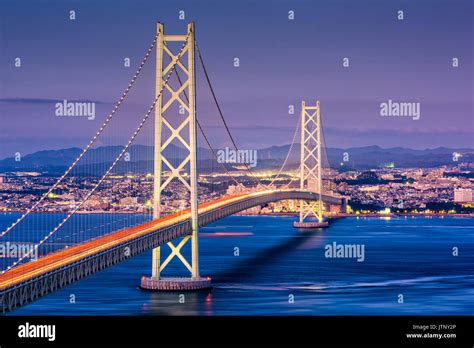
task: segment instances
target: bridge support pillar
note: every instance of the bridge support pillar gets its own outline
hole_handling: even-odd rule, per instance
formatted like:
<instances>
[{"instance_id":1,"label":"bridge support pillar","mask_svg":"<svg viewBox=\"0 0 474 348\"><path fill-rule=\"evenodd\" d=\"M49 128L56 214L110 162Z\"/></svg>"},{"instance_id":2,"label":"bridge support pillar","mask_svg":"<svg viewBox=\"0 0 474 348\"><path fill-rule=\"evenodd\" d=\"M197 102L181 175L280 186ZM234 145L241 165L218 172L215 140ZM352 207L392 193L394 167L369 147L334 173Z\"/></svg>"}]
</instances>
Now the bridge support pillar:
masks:
<instances>
[{"instance_id":1,"label":"bridge support pillar","mask_svg":"<svg viewBox=\"0 0 474 348\"><path fill-rule=\"evenodd\" d=\"M322 143L321 132L320 103L318 100L315 106L306 105L305 101L302 100L301 119L300 182L300 189L313 191L319 194L319 200L314 202L308 202L301 200L299 201L300 208L299 221L294 221L294 227L299 228L319 228L328 226L327 221L323 221L323 213L324 207L322 199L322 171L321 148Z\"/></svg>"},{"instance_id":2,"label":"bridge support pillar","mask_svg":"<svg viewBox=\"0 0 474 348\"><path fill-rule=\"evenodd\" d=\"M155 219L159 219L161 215L161 195L167 188L169 192L175 188L168 186L173 182L182 183L189 193L191 216L191 234L186 236L176 245L171 242L166 243L171 251L165 260L161 262L162 251L160 246L152 251L152 276L141 278L141 287L145 289L171 291L196 290L210 288L211 282L209 277L201 278L199 272L198 235L198 209L197 186L196 151L196 116L195 93L195 42L194 23L188 24L187 35L165 35L163 24L158 23L157 28L156 61L156 97L160 93L174 66L181 71L181 76L175 71L183 85L175 90L169 84L165 85L169 98L160 97L155 108L154 181L154 193L153 206ZM169 264L176 257L190 273L190 277L184 277L162 278L162 273ZM173 161L166 158L165 149L173 142L186 152L185 157L177 166L173 165ZM183 256L182 251L186 244L191 245L191 264ZM173 53L172 42L182 42L182 54ZM181 108L188 115L184 117L176 115L176 107ZM184 101L180 94L184 94L188 97ZM165 176L164 171L170 173ZM187 55L187 59L181 58Z\"/></svg>"}]
</instances>

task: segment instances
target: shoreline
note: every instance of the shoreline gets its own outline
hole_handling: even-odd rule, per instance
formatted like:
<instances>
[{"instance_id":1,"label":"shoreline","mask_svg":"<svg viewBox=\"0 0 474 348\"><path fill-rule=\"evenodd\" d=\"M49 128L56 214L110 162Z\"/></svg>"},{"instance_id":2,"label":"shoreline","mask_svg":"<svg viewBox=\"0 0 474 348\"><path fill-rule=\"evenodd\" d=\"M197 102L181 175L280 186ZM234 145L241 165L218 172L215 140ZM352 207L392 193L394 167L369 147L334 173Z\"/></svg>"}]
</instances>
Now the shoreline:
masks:
<instances>
[{"instance_id":1,"label":"shoreline","mask_svg":"<svg viewBox=\"0 0 474 348\"><path fill-rule=\"evenodd\" d=\"M362 217L367 218L371 218L404 217L402 216L411 217L453 217L474 218L474 214L453 214L419 213L401 213L379 214L374 213L360 214L344 214L335 214L325 216L329 219ZM267 213L263 214L235 214L238 216L283 216L298 217L300 213Z\"/></svg>"},{"instance_id":2,"label":"shoreline","mask_svg":"<svg viewBox=\"0 0 474 348\"><path fill-rule=\"evenodd\" d=\"M438 213L401 213L379 214L375 213L357 214L349 214L342 213L338 214L333 214L325 216L329 219L348 218L354 217L375 218L408 217L451 217L474 218L474 214L450 214L446 213L442 214ZM108 211L89 211L85 212L77 212L78 215L97 214L113 214L136 215L152 215L152 213L137 212L117 211L112 212ZM247 214L235 214L235 216L283 216L298 217L300 213L294 212L284 212L280 213ZM22 214L26 212L21 210L13 210L9 211L0 211L0 214ZM67 214L67 212L58 211L54 212L49 211L47 212L33 212L30 214Z\"/></svg>"}]
</instances>

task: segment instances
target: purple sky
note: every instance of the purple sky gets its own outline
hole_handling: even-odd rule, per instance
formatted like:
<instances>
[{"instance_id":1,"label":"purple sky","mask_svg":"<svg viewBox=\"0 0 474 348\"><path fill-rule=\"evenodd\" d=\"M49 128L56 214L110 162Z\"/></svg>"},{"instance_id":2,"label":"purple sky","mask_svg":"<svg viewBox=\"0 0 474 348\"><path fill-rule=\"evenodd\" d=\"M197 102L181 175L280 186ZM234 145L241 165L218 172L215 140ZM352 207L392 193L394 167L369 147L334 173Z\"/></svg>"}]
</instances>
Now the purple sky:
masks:
<instances>
[{"instance_id":1,"label":"purple sky","mask_svg":"<svg viewBox=\"0 0 474 348\"><path fill-rule=\"evenodd\" d=\"M3 0L0 6L0 157L12 156L16 151L26 154L37 150L85 146L124 89L155 33L155 21L164 22L167 33L184 33L187 21L196 21L197 39L223 110L238 143L245 148L259 148L290 143L300 108L301 99L321 102L327 147L346 147L372 145L423 148L443 146L454 147L473 147L473 6L471 0L365 1L342 0L310 1L107 1L23 1ZM153 56L130 102L122 113L115 131L127 137L153 99ZM214 146L226 146L227 142L209 93L204 84L202 71L198 69L198 116ZM64 99L98 101L96 119L55 117L54 104ZM417 122L409 118L380 116L380 103L389 100L421 103L421 118ZM132 68L123 68L123 57L131 57ZM342 57L350 57L350 68L342 67ZM296 115L288 115L288 104L296 105ZM185 9L186 21L179 21L177 12ZM451 67L452 57L459 57L459 68ZM14 68L15 57L21 57L22 68ZM397 12L404 9L405 20L397 21ZM68 19L70 9L76 10L76 21ZM233 68L233 57L240 58L240 68ZM295 20L288 20L288 10L295 10Z\"/></svg>"}]
</instances>

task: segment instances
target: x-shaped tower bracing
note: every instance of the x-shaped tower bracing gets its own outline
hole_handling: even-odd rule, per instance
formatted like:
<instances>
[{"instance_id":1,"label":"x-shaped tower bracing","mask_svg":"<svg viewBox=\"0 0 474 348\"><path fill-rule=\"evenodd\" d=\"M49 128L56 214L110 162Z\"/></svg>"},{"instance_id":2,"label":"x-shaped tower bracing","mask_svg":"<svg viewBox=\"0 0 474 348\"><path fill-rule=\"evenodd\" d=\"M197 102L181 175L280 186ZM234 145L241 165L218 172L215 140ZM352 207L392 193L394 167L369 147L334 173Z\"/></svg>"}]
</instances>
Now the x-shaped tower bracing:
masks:
<instances>
[{"instance_id":1,"label":"x-shaped tower bracing","mask_svg":"<svg viewBox=\"0 0 474 348\"><path fill-rule=\"evenodd\" d=\"M171 182L176 179L184 186L190 197L191 219L192 233L184 238L175 246L172 242L167 243L172 253L161 263L160 247L153 249L152 272L152 279L159 280L162 272L173 258L177 257L191 274L191 279L199 279L198 247L197 171L196 166L196 127L195 82L195 50L194 23L189 23L187 35L164 35L164 25L159 22L157 26L156 65L156 96L163 87L168 97L163 92L158 100L155 110L155 125L154 136L155 140L154 153L154 196L153 203L154 219L161 218L161 196L166 189L170 189ZM165 149L175 141L179 141L179 145L185 153L185 157L177 165L165 156ZM166 78L176 64L176 71L181 70L180 79L182 83L180 87L175 89L168 83ZM181 254L181 250L188 241L191 241L191 263ZM178 42L183 44L181 53L172 53L171 42ZM176 114L171 107L177 107L184 112L185 116ZM162 173L166 170L167 176Z\"/></svg>"},{"instance_id":2,"label":"x-shaped tower bracing","mask_svg":"<svg viewBox=\"0 0 474 348\"><path fill-rule=\"evenodd\" d=\"M320 194L320 200L312 202L300 201L300 215L299 222L303 223L305 219L312 217L317 218L318 222L323 222L323 204L321 196L322 194L322 184L321 133L320 102L318 100L315 106L310 106L306 105L305 101L302 101L301 118L301 138L300 161L300 188L310 190Z\"/></svg>"}]
</instances>

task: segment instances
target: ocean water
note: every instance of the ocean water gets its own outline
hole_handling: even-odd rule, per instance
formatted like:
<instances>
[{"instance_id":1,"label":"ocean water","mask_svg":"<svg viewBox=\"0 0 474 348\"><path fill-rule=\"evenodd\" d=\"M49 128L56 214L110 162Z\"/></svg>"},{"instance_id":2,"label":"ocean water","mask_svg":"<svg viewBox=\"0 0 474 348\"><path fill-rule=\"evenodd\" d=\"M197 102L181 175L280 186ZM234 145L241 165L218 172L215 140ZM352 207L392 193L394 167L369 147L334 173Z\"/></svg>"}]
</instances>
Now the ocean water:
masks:
<instances>
[{"instance_id":1,"label":"ocean water","mask_svg":"<svg viewBox=\"0 0 474 348\"><path fill-rule=\"evenodd\" d=\"M201 229L200 244L200 275L212 276L213 290L184 294L184 298L178 293L160 293L141 290L138 286L142 275L150 275L151 250L44 297L9 314L14 315L473 315L474 291L474 220L467 218L348 218L333 221L327 229L302 231L292 228L293 217L245 216L230 216ZM359 245L364 250L363 261L359 262L356 258L326 258L327 245L339 245ZM179 263L173 261L167 269L169 277L183 270ZM0 217L2 230L13 217ZM458 256L453 255L453 248L457 248Z\"/></svg>"}]
</instances>

